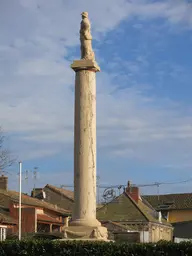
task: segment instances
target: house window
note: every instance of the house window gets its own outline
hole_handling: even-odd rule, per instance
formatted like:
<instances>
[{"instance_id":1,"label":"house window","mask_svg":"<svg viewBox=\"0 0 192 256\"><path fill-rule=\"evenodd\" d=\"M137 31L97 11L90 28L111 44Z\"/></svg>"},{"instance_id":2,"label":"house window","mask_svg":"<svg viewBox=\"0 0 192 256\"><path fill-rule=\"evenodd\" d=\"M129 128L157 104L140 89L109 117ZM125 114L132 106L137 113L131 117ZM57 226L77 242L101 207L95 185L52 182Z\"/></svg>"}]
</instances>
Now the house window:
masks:
<instances>
[{"instance_id":1,"label":"house window","mask_svg":"<svg viewBox=\"0 0 192 256\"><path fill-rule=\"evenodd\" d=\"M37 226L37 232L50 232L50 224L38 223Z\"/></svg>"},{"instance_id":2,"label":"house window","mask_svg":"<svg viewBox=\"0 0 192 256\"><path fill-rule=\"evenodd\" d=\"M168 220L168 211L161 211L162 215L162 216L164 219Z\"/></svg>"},{"instance_id":3,"label":"house window","mask_svg":"<svg viewBox=\"0 0 192 256\"><path fill-rule=\"evenodd\" d=\"M60 226L56 225L53 225L52 228L52 232L60 232Z\"/></svg>"},{"instance_id":4,"label":"house window","mask_svg":"<svg viewBox=\"0 0 192 256\"><path fill-rule=\"evenodd\" d=\"M6 228L4 227L0 227L0 241L4 241L6 238Z\"/></svg>"}]
</instances>

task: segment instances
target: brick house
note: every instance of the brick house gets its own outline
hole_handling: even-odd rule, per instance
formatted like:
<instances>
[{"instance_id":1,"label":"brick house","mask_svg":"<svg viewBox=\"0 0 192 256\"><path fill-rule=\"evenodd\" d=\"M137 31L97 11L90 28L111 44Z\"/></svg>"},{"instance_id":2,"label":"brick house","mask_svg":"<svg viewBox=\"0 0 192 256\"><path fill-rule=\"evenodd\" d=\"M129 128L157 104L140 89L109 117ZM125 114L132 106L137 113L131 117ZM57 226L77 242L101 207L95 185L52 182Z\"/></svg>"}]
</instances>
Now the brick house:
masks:
<instances>
[{"instance_id":1,"label":"brick house","mask_svg":"<svg viewBox=\"0 0 192 256\"><path fill-rule=\"evenodd\" d=\"M22 194L22 212L21 210L22 216L22 233L49 232L62 232L62 227L68 224L68 219L70 215L70 212L53 204L51 204L24 194ZM7 177L2 176L4 177L0 177L0 215L2 214L2 219L0 223L2 225L6 224L6 231L9 233L18 233L18 225L19 203L19 193L15 191L8 190L7 185ZM5 218L3 221L3 217Z\"/></svg>"},{"instance_id":2,"label":"brick house","mask_svg":"<svg viewBox=\"0 0 192 256\"><path fill-rule=\"evenodd\" d=\"M0 241L4 241L6 239L7 231L7 230L11 230L17 225L17 221L10 217L9 212L7 209L2 206L0 206Z\"/></svg>"},{"instance_id":3,"label":"brick house","mask_svg":"<svg viewBox=\"0 0 192 256\"><path fill-rule=\"evenodd\" d=\"M171 223L174 223L188 221L192 221L192 193L182 193L180 194L174 194L154 195L149 195L143 196L157 211L161 212L164 217Z\"/></svg>"},{"instance_id":4,"label":"brick house","mask_svg":"<svg viewBox=\"0 0 192 256\"><path fill-rule=\"evenodd\" d=\"M113 200L97 210L97 218L107 227L110 234L111 239L119 240L125 240L135 242L156 242L163 239L171 242L173 234L173 229L171 225L163 218L161 216L145 199L141 198L139 192L139 188L133 187L128 182L128 186L124 192Z\"/></svg>"},{"instance_id":5,"label":"brick house","mask_svg":"<svg viewBox=\"0 0 192 256\"><path fill-rule=\"evenodd\" d=\"M48 202L56 205L61 208L63 208L71 212L72 210L73 205L74 201L74 195L73 191L64 189L63 188L59 188L49 184L47 184L44 188L40 188L36 189L31 192L31 196L39 199L43 199L46 202Z\"/></svg>"}]
</instances>

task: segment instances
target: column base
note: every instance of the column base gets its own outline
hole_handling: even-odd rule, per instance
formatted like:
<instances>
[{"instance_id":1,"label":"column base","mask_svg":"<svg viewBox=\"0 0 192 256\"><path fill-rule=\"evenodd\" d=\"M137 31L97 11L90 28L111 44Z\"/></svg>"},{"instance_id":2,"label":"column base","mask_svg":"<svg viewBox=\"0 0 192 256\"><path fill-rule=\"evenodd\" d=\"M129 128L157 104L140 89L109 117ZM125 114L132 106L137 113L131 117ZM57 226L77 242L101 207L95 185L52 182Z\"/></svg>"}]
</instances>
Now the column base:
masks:
<instances>
[{"instance_id":1,"label":"column base","mask_svg":"<svg viewBox=\"0 0 192 256\"><path fill-rule=\"evenodd\" d=\"M69 226L77 226L92 227L97 227L101 226L101 223L96 219L74 219L76 220L72 220L69 224Z\"/></svg>"},{"instance_id":2,"label":"column base","mask_svg":"<svg viewBox=\"0 0 192 256\"><path fill-rule=\"evenodd\" d=\"M83 240L108 241L108 233L107 228L103 227L104 226L94 227L76 226L68 226L70 227L65 227L63 228L64 236L62 240Z\"/></svg>"}]
</instances>

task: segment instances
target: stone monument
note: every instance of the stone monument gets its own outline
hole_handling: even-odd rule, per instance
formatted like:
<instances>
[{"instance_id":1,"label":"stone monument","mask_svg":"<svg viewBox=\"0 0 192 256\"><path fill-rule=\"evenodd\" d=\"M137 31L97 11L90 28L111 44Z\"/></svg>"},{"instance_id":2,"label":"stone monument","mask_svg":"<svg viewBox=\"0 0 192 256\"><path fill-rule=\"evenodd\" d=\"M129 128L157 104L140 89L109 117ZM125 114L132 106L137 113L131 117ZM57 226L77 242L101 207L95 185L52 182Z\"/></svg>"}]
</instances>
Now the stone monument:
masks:
<instances>
[{"instance_id":1,"label":"stone monument","mask_svg":"<svg viewBox=\"0 0 192 256\"><path fill-rule=\"evenodd\" d=\"M74 61L71 67L75 72L75 109L74 132L74 208L72 214L72 219L69 223L69 226L64 228L64 239L107 240L108 234L107 229L101 225L101 224L96 218L96 72L101 71L95 60L95 56L92 47L91 27L87 12L83 12L80 30L81 54L81 59Z\"/></svg>"}]
</instances>

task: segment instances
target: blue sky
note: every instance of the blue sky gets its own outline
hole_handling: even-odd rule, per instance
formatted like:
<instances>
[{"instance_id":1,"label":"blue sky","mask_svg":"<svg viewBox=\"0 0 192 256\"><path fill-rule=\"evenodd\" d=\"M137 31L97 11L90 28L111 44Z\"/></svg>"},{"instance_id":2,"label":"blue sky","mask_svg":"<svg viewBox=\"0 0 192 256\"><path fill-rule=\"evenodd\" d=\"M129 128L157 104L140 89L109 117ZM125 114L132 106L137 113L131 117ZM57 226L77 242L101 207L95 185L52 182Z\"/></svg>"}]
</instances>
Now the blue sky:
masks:
<instances>
[{"instance_id":1,"label":"blue sky","mask_svg":"<svg viewBox=\"0 0 192 256\"><path fill-rule=\"evenodd\" d=\"M9 137L8 146L18 158L23 161L23 170L27 169L33 171L34 166L39 166L36 186L41 187L48 183L59 186L73 183L73 128L74 74L70 67L71 62L80 57L79 42L79 25L81 20L80 13L88 10L92 25L93 45L97 60L102 70L97 75L97 172L100 177L100 183L105 185L116 184L126 184L129 179L134 183L139 184L158 182L176 182L192 178L191 172L192 164L192 105L191 100L192 91L191 87L192 75L191 71L192 63L191 37L192 23L192 5L190 1L170 0L164 1L136 0L132 1L120 0L107 0L103 1L81 0L76 1L62 0L55 1L47 0L17 0L13 2L1 0L0 21L0 76L1 80L0 111L1 124ZM159 192L191 192L191 182L181 184L161 186ZM17 189L18 185L17 174L18 165L14 165L10 170L10 188ZM29 191L33 186L33 179L30 173L28 183L24 183L24 191ZM156 191L156 187L147 187L141 193L152 193Z\"/></svg>"}]
</instances>

